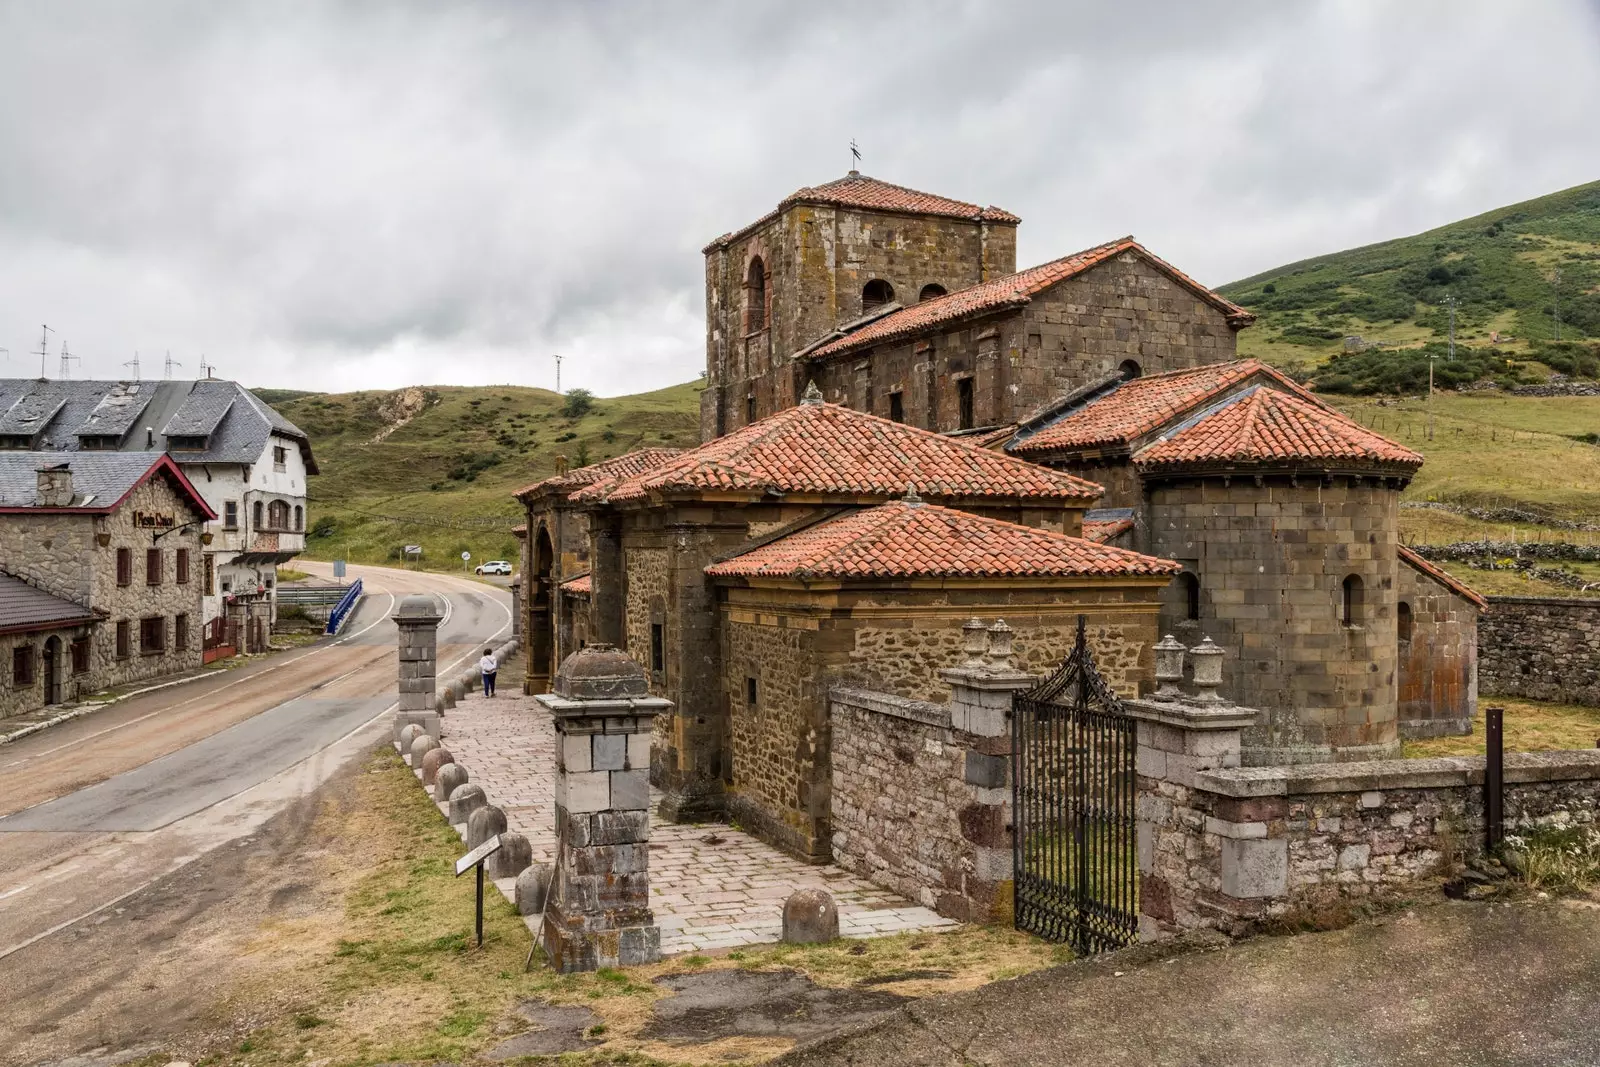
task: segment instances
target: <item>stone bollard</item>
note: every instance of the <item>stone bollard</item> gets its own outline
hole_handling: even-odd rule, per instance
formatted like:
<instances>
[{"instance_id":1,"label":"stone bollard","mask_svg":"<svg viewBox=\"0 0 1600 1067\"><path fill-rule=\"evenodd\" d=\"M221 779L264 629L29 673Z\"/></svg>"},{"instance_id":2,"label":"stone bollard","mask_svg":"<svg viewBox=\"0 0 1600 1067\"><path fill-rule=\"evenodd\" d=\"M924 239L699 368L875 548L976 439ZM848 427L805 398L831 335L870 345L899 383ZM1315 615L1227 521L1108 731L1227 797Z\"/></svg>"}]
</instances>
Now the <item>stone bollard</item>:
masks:
<instances>
[{"instance_id":1,"label":"stone bollard","mask_svg":"<svg viewBox=\"0 0 1600 1067\"><path fill-rule=\"evenodd\" d=\"M482 787L475 784L468 783L455 788L449 795L448 821L453 825L467 824L473 811L487 804L487 797Z\"/></svg>"},{"instance_id":2,"label":"stone bollard","mask_svg":"<svg viewBox=\"0 0 1600 1067\"><path fill-rule=\"evenodd\" d=\"M800 889L791 894L784 903L781 940L786 943L805 944L824 943L839 938L839 918L836 905L830 893L821 889Z\"/></svg>"},{"instance_id":3,"label":"stone bollard","mask_svg":"<svg viewBox=\"0 0 1600 1067\"><path fill-rule=\"evenodd\" d=\"M517 909L520 915L541 915L545 909L549 886L553 876L553 869L550 864L540 863L530 865L517 875L514 894Z\"/></svg>"},{"instance_id":4,"label":"stone bollard","mask_svg":"<svg viewBox=\"0 0 1600 1067\"><path fill-rule=\"evenodd\" d=\"M535 697L553 717L557 733L555 798L558 861L553 877L550 906L544 911L543 944L553 967L564 973L655 962L660 959L660 932L649 905L649 764L653 716L670 709L672 702L650 695L643 670L632 658L607 644L596 643L565 658L557 672L551 693Z\"/></svg>"},{"instance_id":5,"label":"stone bollard","mask_svg":"<svg viewBox=\"0 0 1600 1067\"><path fill-rule=\"evenodd\" d=\"M431 596L414 594L403 599L392 619L398 627L398 719L417 724L436 739L440 734L439 714L434 707L436 696L437 628L442 618Z\"/></svg>"},{"instance_id":6,"label":"stone bollard","mask_svg":"<svg viewBox=\"0 0 1600 1067\"><path fill-rule=\"evenodd\" d=\"M436 783L439 771L443 766L454 763L453 754L443 747L436 747L425 754L421 765L423 786L431 789Z\"/></svg>"},{"instance_id":7,"label":"stone bollard","mask_svg":"<svg viewBox=\"0 0 1600 1067\"><path fill-rule=\"evenodd\" d=\"M402 758L409 758L411 747L417 736L425 732L420 724L408 723L400 732L398 738Z\"/></svg>"},{"instance_id":8,"label":"stone bollard","mask_svg":"<svg viewBox=\"0 0 1600 1067\"><path fill-rule=\"evenodd\" d=\"M455 789L469 783L469 773L464 766L455 761L440 767L434 789L434 800L439 803L446 803Z\"/></svg>"},{"instance_id":9,"label":"stone bollard","mask_svg":"<svg viewBox=\"0 0 1600 1067\"><path fill-rule=\"evenodd\" d=\"M438 700L442 711L454 708L457 703L452 689L446 688L441 694Z\"/></svg>"},{"instance_id":10,"label":"stone bollard","mask_svg":"<svg viewBox=\"0 0 1600 1067\"><path fill-rule=\"evenodd\" d=\"M466 844L469 849L475 848L497 834L503 833L509 828L504 810L494 805L486 803L472 811L467 821Z\"/></svg>"},{"instance_id":11,"label":"stone bollard","mask_svg":"<svg viewBox=\"0 0 1600 1067\"><path fill-rule=\"evenodd\" d=\"M491 878L498 879L519 877L522 872L530 866L532 859L531 845L525 835L515 832L500 832L501 848L489 858L489 874Z\"/></svg>"},{"instance_id":12,"label":"stone bollard","mask_svg":"<svg viewBox=\"0 0 1600 1067\"><path fill-rule=\"evenodd\" d=\"M412 767L420 770L423 760L427 753L441 747L439 742L433 737L426 733L419 733L414 739L411 746L409 762Z\"/></svg>"}]
</instances>

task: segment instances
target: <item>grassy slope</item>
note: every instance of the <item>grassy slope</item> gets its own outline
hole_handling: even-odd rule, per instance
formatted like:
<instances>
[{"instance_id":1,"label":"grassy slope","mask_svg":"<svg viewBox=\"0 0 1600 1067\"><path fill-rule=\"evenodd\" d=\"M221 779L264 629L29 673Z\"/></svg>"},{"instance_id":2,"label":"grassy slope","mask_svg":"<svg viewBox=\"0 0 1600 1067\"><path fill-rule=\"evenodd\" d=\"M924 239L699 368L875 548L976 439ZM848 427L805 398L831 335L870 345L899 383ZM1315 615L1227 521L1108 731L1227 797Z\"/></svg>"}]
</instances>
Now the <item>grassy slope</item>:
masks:
<instances>
[{"instance_id":1,"label":"grassy slope","mask_svg":"<svg viewBox=\"0 0 1600 1067\"><path fill-rule=\"evenodd\" d=\"M592 411L577 420L561 416L562 398L551 391L518 387L444 387L405 391L421 397L423 410L380 441L374 438L393 421L394 393L305 394L276 406L310 435L322 473L311 481L311 523L331 515L338 526L331 536L310 539L308 555L316 558L348 557L360 562L384 562L401 544L421 544L431 566L459 565L460 551L470 551L474 560L516 559L516 540L510 529L523 518L512 492L555 471L558 455L566 455L575 467L586 448L590 463L647 445L691 446L698 441L698 381L650 393L596 400Z\"/></svg>"},{"instance_id":2,"label":"grassy slope","mask_svg":"<svg viewBox=\"0 0 1600 1067\"><path fill-rule=\"evenodd\" d=\"M1258 324L1240 334L1240 352L1300 372L1341 349L1344 336L1354 334L1408 346L1446 338L1449 320L1441 304L1447 293L1458 299L1457 339L1468 344L1486 345L1490 329L1514 335L1509 352L1526 353L1528 341L1549 339L1552 334L1550 271L1561 269L1562 339L1600 337L1600 181L1502 208L1420 234L1297 262L1223 286L1219 291L1259 314Z\"/></svg>"}]
</instances>

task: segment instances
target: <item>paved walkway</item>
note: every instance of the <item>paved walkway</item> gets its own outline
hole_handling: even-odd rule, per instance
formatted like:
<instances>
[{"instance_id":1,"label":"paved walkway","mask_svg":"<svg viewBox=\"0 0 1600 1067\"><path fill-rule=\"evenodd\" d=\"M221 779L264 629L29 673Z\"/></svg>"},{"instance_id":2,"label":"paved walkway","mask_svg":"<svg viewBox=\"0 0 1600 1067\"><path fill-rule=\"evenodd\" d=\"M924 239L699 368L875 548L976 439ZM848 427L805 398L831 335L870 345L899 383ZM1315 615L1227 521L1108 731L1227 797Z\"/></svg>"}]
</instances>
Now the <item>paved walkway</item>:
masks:
<instances>
[{"instance_id":1,"label":"paved walkway","mask_svg":"<svg viewBox=\"0 0 1600 1067\"><path fill-rule=\"evenodd\" d=\"M798 888L824 888L833 894L839 909L842 937L864 937L957 925L952 921L838 868L805 864L736 829L720 824L678 825L651 817L651 905L661 929L663 954L725 949L779 940L783 899ZM551 717L530 697L505 690L491 702L474 693L444 716L443 743L494 803L506 811L509 829L527 835L536 862L550 862L554 851L554 732Z\"/></svg>"}]
</instances>

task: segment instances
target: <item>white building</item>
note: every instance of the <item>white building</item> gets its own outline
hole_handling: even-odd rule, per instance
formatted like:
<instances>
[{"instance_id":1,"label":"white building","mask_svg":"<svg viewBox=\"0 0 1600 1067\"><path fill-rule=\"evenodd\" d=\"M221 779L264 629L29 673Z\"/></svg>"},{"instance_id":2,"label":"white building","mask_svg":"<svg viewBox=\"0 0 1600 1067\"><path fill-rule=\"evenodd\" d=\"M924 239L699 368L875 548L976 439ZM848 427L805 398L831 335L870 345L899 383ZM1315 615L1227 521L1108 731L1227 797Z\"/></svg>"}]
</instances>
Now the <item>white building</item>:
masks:
<instances>
[{"instance_id":1,"label":"white building","mask_svg":"<svg viewBox=\"0 0 1600 1067\"><path fill-rule=\"evenodd\" d=\"M299 554L305 547L307 477L318 471L306 434L237 383L212 379L189 381L87 381L0 379L0 448L44 452L107 451L169 453L219 518L205 524L201 565L206 623L227 612L241 621L276 618L275 567Z\"/></svg>"}]
</instances>

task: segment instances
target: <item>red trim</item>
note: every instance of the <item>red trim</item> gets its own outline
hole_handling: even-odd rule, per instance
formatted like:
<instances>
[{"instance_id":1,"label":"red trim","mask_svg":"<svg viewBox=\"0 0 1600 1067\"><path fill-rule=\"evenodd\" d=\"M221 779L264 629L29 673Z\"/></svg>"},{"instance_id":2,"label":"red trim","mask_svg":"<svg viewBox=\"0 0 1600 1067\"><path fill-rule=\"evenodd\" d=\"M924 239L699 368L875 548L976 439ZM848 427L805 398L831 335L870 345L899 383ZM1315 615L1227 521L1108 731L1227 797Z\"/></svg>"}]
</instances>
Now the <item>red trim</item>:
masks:
<instances>
[{"instance_id":1,"label":"red trim","mask_svg":"<svg viewBox=\"0 0 1600 1067\"><path fill-rule=\"evenodd\" d=\"M218 518L177 464L169 455L163 453L157 457L148 470L133 482L125 493L111 504L97 507L48 507L26 506L0 506L0 514L109 514L121 506L135 489L149 481L156 472L163 471L175 480L179 488L206 520L214 520Z\"/></svg>"}]
</instances>

